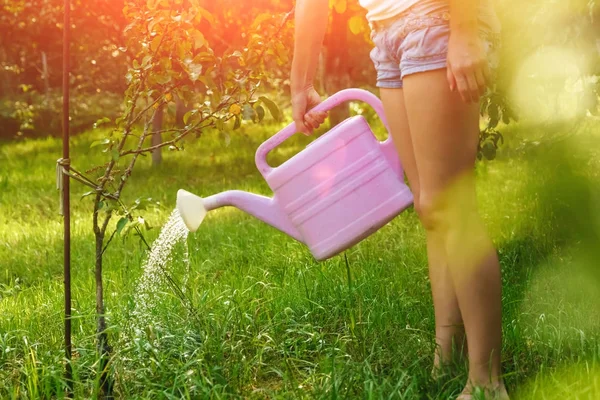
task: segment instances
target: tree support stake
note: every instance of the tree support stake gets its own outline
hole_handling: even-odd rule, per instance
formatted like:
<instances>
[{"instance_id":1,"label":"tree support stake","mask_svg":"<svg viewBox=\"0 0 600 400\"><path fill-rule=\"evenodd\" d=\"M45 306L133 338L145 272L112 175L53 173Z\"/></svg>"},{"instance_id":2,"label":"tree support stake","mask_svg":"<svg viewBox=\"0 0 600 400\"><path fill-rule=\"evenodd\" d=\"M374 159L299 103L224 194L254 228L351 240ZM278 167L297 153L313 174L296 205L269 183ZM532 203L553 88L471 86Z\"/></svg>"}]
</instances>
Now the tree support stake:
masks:
<instances>
[{"instance_id":1,"label":"tree support stake","mask_svg":"<svg viewBox=\"0 0 600 400\"><path fill-rule=\"evenodd\" d=\"M58 167L60 167L60 171L59 188L61 192L61 215L63 215L64 225L64 298L65 362L66 397L72 398L73 394L72 354L71 329L71 262L70 241L71 237L70 226L70 184L68 172L70 168L69 129L69 118L70 56L70 0L64 0L63 43L63 89L63 116L62 159L59 160Z\"/></svg>"}]
</instances>

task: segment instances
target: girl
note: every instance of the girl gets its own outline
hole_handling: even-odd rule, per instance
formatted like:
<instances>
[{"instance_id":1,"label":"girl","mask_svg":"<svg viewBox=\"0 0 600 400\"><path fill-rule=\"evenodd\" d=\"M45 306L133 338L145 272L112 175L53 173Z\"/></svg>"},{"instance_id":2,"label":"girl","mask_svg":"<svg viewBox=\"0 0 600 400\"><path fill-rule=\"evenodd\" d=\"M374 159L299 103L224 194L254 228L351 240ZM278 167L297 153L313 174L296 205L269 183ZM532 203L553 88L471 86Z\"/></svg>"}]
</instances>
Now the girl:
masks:
<instances>
[{"instance_id":1,"label":"girl","mask_svg":"<svg viewBox=\"0 0 600 400\"><path fill-rule=\"evenodd\" d=\"M468 344L469 378L459 400L471 400L475 388L483 388L487 398L509 399L501 377L501 291L500 268L496 252L486 232L476 207L474 168L478 144L479 124L479 100L490 78L489 53L499 32L499 24L489 0L358 0L366 10L375 47L370 53L377 72L377 82L392 136L414 196L414 206L426 231L429 272L435 311L436 339L433 373L449 362L455 345L462 347L465 336ZM329 0L297 0L295 22L296 37L291 75L293 118L299 131L309 134L325 120L326 113L310 112L321 100L313 85L318 60L328 21Z\"/></svg>"}]
</instances>

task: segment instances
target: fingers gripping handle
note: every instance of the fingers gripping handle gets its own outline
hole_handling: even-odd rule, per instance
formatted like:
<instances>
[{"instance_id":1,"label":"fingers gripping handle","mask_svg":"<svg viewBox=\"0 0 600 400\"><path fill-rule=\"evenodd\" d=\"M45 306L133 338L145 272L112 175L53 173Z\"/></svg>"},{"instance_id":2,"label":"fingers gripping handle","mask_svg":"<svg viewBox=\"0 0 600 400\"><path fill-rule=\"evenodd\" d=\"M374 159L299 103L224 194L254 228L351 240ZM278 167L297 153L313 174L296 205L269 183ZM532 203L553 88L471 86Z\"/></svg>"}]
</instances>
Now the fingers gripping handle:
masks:
<instances>
[{"instance_id":1,"label":"fingers gripping handle","mask_svg":"<svg viewBox=\"0 0 600 400\"><path fill-rule=\"evenodd\" d=\"M365 90L359 89L346 89L338 92L331 96L315 107L311 111L321 112L322 111L328 111L338 105L347 101L356 100L364 101L374 109L381 119L385 127L389 130L385 117L382 103L377 96ZM273 168L269 166L266 160L267 154L276 147L283 143L287 139L297 132L294 121L290 124L261 144L257 150L255 157L256 166L263 175L268 174Z\"/></svg>"}]
</instances>

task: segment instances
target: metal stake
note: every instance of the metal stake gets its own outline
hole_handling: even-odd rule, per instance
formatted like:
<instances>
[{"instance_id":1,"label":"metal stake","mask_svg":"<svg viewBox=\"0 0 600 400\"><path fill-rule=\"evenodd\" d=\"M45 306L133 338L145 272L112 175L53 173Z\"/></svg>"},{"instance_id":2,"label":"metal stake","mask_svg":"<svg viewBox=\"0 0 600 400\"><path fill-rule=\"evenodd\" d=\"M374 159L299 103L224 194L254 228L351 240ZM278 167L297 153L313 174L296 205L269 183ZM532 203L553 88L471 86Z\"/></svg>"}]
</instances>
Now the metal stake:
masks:
<instances>
[{"instance_id":1,"label":"metal stake","mask_svg":"<svg viewBox=\"0 0 600 400\"><path fill-rule=\"evenodd\" d=\"M72 370L71 362L72 358L71 327L71 274L70 239L70 195L69 178L68 174L70 165L69 158L69 101L70 47L70 0L64 0L63 46L63 144L62 148L63 152L62 159L62 190L61 194L62 200L62 209L64 220L64 276L65 306L64 310L65 316L65 351L66 361L65 378L67 385L67 397L71 398L73 393Z\"/></svg>"}]
</instances>

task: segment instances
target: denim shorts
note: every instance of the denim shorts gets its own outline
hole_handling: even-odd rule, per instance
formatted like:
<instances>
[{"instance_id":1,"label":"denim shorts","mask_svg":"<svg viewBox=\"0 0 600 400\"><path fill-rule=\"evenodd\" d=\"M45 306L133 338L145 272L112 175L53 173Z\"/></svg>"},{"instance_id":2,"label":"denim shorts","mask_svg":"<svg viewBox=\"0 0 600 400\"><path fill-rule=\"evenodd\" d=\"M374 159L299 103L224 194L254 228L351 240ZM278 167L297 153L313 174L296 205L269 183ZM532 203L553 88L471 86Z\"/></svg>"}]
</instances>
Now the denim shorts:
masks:
<instances>
[{"instance_id":1,"label":"denim shorts","mask_svg":"<svg viewBox=\"0 0 600 400\"><path fill-rule=\"evenodd\" d=\"M450 30L450 14L448 6L441 3L432 13L429 9L422 10L418 3L406 12L387 20L370 22L371 30L371 39L375 46L371 51L370 56L377 72L377 87L384 88L401 88L403 76L416 73L446 68L448 45ZM492 70L497 66L497 53L500 29L498 21L492 9L487 12L480 12L479 23L481 40Z\"/></svg>"}]
</instances>

